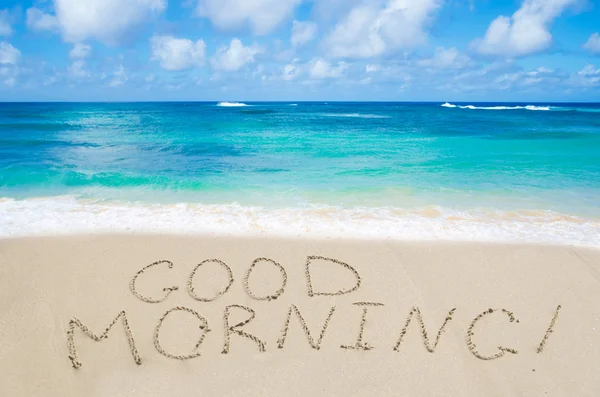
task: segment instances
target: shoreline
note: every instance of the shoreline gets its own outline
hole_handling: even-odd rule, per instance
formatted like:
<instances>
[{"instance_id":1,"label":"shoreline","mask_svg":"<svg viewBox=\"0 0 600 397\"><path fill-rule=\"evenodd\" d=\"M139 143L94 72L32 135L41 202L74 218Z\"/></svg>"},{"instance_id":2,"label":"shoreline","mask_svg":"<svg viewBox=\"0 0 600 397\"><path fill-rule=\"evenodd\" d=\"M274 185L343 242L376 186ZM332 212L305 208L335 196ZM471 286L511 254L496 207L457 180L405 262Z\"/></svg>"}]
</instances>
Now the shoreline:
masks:
<instances>
[{"instance_id":1,"label":"shoreline","mask_svg":"<svg viewBox=\"0 0 600 397\"><path fill-rule=\"evenodd\" d=\"M600 247L600 218L575 216L546 210L503 210L479 208L464 211L434 206L409 208L391 207L344 207L311 205L285 208L273 208L232 204L186 204L103 203L96 200L78 200L71 197L0 201L0 238L14 237L109 233L145 234L212 235L257 237L318 238L373 240L388 239L399 241L453 241L554 244L588 247Z\"/></svg>"},{"instance_id":2,"label":"shoreline","mask_svg":"<svg viewBox=\"0 0 600 397\"><path fill-rule=\"evenodd\" d=\"M600 246L590 245L579 245L567 242L539 242L533 241L529 242L493 240L458 240L433 238L427 239L408 239L374 236L368 237L362 236L305 234L297 235L288 234L250 233L230 233L208 232L203 231L186 233L156 231L152 232L140 230L127 232L106 230L94 232L74 232L22 235L6 236L0 235L0 243L54 239L100 239L123 238L142 239L146 238L153 239L163 238L170 239L205 239L221 241L232 240L267 242L275 240L291 243L299 242L306 243L362 243L367 244L371 243L420 245L455 246L459 247L480 246L486 247L543 248L572 249L596 252L600 252Z\"/></svg>"}]
</instances>

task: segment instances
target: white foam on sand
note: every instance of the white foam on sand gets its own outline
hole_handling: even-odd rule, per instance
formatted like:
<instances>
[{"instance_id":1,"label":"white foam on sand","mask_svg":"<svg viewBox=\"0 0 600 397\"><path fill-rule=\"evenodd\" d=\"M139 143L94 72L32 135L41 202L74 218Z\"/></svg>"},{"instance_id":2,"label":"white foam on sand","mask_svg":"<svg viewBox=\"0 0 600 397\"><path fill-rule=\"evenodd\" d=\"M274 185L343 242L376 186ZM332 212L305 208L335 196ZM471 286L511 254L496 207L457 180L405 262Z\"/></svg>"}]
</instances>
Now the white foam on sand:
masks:
<instances>
[{"instance_id":1,"label":"white foam on sand","mask_svg":"<svg viewBox=\"0 0 600 397\"><path fill-rule=\"evenodd\" d=\"M112 232L127 233L147 232L153 233L244 235L368 238L410 240L422 240L441 239L446 240L556 243L600 247L600 219L587 219L546 211L500 211L488 209L476 209L466 212L433 206L409 209L384 207L374 208L343 208L331 206L312 206L274 209L244 206L237 204L150 204L81 200L68 196L20 200L6 199L0 200L0 237Z\"/></svg>"}]
</instances>

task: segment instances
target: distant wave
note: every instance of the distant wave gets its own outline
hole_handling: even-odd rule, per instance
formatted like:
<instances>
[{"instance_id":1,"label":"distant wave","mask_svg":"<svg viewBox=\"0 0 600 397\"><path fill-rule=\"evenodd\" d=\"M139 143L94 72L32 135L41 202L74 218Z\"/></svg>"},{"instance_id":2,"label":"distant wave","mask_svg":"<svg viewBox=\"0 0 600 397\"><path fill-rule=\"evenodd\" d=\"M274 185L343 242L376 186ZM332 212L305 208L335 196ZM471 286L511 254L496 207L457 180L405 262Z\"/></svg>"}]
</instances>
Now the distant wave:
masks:
<instances>
[{"instance_id":1,"label":"distant wave","mask_svg":"<svg viewBox=\"0 0 600 397\"><path fill-rule=\"evenodd\" d=\"M544 111L549 111L551 110L550 106L536 106L532 105L522 106L500 106L480 107L472 105L467 105L463 106L451 104L447 102L441 105L442 107L451 108L457 108L475 110L521 110Z\"/></svg>"},{"instance_id":2,"label":"distant wave","mask_svg":"<svg viewBox=\"0 0 600 397\"><path fill-rule=\"evenodd\" d=\"M240 107L251 106L244 103L236 102L220 102L215 106L224 107Z\"/></svg>"},{"instance_id":3,"label":"distant wave","mask_svg":"<svg viewBox=\"0 0 600 397\"><path fill-rule=\"evenodd\" d=\"M289 106L298 106L298 105L294 103L295 104L289 104Z\"/></svg>"},{"instance_id":4,"label":"distant wave","mask_svg":"<svg viewBox=\"0 0 600 397\"><path fill-rule=\"evenodd\" d=\"M552 110L570 112L574 112L595 113L600 113L600 108L584 107L573 108L567 107L558 107L554 108L553 106Z\"/></svg>"},{"instance_id":5,"label":"distant wave","mask_svg":"<svg viewBox=\"0 0 600 397\"><path fill-rule=\"evenodd\" d=\"M373 114L348 113L322 113L321 116L330 117L342 117L355 118L376 119L381 119L390 118L390 116L379 115Z\"/></svg>"}]
</instances>

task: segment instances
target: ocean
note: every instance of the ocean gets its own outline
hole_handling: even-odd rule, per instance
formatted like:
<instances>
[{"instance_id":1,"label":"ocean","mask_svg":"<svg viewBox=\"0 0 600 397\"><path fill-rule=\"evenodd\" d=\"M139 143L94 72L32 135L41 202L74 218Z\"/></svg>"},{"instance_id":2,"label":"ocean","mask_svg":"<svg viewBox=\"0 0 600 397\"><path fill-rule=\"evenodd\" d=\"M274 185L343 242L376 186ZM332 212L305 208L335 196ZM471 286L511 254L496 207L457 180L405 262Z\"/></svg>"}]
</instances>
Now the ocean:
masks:
<instances>
[{"instance_id":1,"label":"ocean","mask_svg":"<svg viewBox=\"0 0 600 397\"><path fill-rule=\"evenodd\" d=\"M331 236L374 238L516 241L600 246L600 104L472 103L191 103L0 103L0 237L81 232L156 232Z\"/></svg>"}]
</instances>

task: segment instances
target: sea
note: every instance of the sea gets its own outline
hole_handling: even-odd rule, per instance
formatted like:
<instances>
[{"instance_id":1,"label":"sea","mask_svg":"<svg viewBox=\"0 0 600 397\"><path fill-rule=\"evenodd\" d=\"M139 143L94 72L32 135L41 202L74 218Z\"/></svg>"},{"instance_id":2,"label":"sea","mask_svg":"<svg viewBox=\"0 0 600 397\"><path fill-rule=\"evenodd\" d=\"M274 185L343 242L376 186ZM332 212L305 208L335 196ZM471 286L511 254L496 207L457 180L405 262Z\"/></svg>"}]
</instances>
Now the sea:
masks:
<instances>
[{"instance_id":1,"label":"sea","mask_svg":"<svg viewBox=\"0 0 600 397\"><path fill-rule=\"evenodd\" d=\"M81 233L160 233L328 237L552 243L600 247L600 103L357 103L323 102L249 103L231 102L172 102L166 103L0 103L0 237Z\"/></svg>"}]
</instances>

